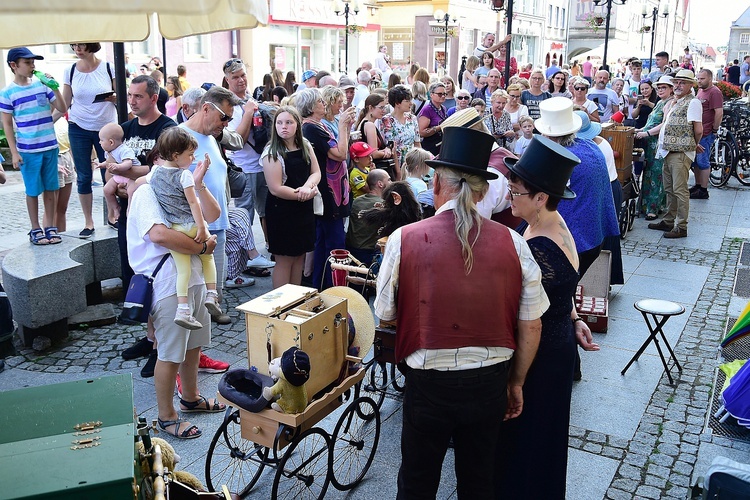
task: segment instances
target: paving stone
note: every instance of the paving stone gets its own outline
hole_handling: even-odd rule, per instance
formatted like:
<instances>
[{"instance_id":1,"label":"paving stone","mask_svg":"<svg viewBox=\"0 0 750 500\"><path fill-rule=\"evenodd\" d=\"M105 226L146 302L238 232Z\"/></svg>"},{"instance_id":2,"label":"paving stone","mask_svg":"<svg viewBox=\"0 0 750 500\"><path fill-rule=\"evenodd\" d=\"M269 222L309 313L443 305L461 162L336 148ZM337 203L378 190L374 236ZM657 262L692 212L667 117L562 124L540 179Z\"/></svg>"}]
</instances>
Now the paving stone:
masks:
<instances>
[{"instance_id":1,"label":"paving stone","mask_svg":"<svg viewBox=\"0 0 750 500\"><path fill-rule=\"evenodd\" d=\"M644 498L651 499L659 499L661 496L661 490L652 486L647 486L643 485L643 486L638 487L636 491L636 495Z\"/></svg>"},{"instance_id":2,"label":"paving stone","mask_svg":"<svg viewBox=\"0 0 750 500\"><path fill-rule=\"evenodd\" d=\"M623 478L636 480L640 481L642 473L641 468L637 467L627 464L623 464L619 467L618 472Z\"/></svg>"},{"instance_id":3,"label":"paving stone","mask_svg":"<svg viewBox=\"0 0 750 500\"><path fill-rule=\"evenodd\" d=\"M607 490L606 498L612 500L631 500L633 497L633 495L624 491L612 487Z\"/></svg>"},{"instance_id":4,"label":"paving stone","mask_svg":"<svg viewBox=\"0 0 750 500\"><path fill-rule=\"evenodd\" d=\"M611 485L614 488L627 492L631 492L635 491L639 484L639 482L635 480L629 479L620 478L614 480Z\"/></svg>"},{"instance_id":5,"label":"paving stone","mask_svg":"<svg viewBox=\"0 0 750 500\"><path fill-rule=\"evenodd\" d=\"M680 474L674 473L669 476L669 482L677 486L689 487L689 476Z\"/></svg>"},{"instance_id":6,"label":"paving stone","mask_svg":"<svg viewBox=\"0 0 750 500\"><path fill-rule=\"evenodd\" d=\"M657 446L658 452L666 454L672 456L676 456L679 452L679 447L673 444L665 443L661 443Z\"/></svg>"},{"instance_id":7,"label":"paving stone","mask_svg":"<svg viewBox=\"0 0 750 500\"><path fill-rule=\"evenodd\" d=\"M671 471L688 476L692 474L693 470L693 465L690 464L683 461L679 461L674 464Z\"/></svg>"},{"instance_id":8,"label":"paving stone","mask_svg":"<svg viewBox=\"0 0 750 500\"><path fill-rule=\"evenodd\" d=\"M664 454L660 453L658 454L654 454L648 459L654 464L666 467L671 467L674 462L674 458Z\"/></svg>"},{"instance_id":9,"label":"paving stone","mask_svg":"<svg viewBox=\"0 0 750 500\"><path fill-rule=\"evenodd\" d=\"M602 433L596 432L590 432L587 437L589 442L600 443L606 443L607 439L606 435Z\"/></svg>"},{"instance_id":10,"label":"paving stone","mask_svg":"<svg viewBox=\"0 0 750 500\"><path fill-rule=\"evenodd\" d=\"M647 466L647 474L654 475L663 478L668 478L670 474L670 469L662 466L652 463Z\"/></svg>"},{"instance_id":11,"label":"paving stone","mask_svg":"<svg viewBox=\"0 0 750 500\"><path fill-rule=\"evenodd\" d=\"M666 486L667 482L667 478L658 477L650 474L646 476L644 483L649 486L652 486L656 488L662 489Z\"/></svg>"},{"instance_id":12,"label":"paving stone","mask_svg":"<svg viewBox=\"0 0 750 500\"><path fill-rule=\"evenodd\" d=\"M583 446L583 450L594 454L600 454L602 450L602 446L597 444L592 443L588 443Z\"/></svg>"}]
</instances>

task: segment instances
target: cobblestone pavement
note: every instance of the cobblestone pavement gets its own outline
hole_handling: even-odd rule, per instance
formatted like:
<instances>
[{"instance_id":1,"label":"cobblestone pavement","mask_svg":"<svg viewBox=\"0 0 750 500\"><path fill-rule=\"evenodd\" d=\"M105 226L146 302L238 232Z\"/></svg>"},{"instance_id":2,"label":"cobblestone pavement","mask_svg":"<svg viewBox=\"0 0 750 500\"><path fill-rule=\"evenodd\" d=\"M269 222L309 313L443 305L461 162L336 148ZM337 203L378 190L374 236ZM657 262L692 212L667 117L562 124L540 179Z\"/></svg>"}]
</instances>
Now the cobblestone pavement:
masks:
<instances>
[{"instance_id":1,"label":"cobblestone pavement","mask_svg":"<svg viewBox=\"0 0 750 500\"><path fill-rule=\"evenodd\" d=\"M712 385L719 357L717 348L723 335L730 305L738 258L743 239L732 234L749 235L750 220L740 212L740 207L747 207L750 197L748 192L731 188L722 192L711 190L712 198L722 195L739 201L727 202L727 211L717 205L696 205L696 218L712 219L713 215L699 212L701 206L725 212L724 228L713 237L722 239L720 247L687 246L684 240L673 242L654 237L653 231L644 230L644 220L636 220L636 230L622 240L623 256L669 263L692 264L709 268L708 276L690 311L686 325L674 346L676 354L683 364L682 373L672 372L676 383L670 386L664 373L656 385L644 412L637 416L637 427L632 437L603 433L577 425L574 418L570 430L570 448L589 456L604 457L617 463L599 494L575 496L581 478L572 478L569 470L568 497L577 500L581 498L621 500L628 499L686 498L692 480L698 463L701 445L712 444L725 451L748 454L750 445L742 441L715 436L706 428L706 418L711 405ZM132 371L135 379L144 360L124 361L120 356L122 350L144 335L145 329L139 326L116 325L72 331L67 341L45 353L37 353L30 349L19 349L17 355L7 358L6 377L18 370L51 374L77 374ZM270 290L270 278L256 278L257 286L226 291L224 299L233 324L224 326L215 325L211 350L220 353L240 366L246 356L245 324L235 306ZM391 456L383 457L380 449L373 469L386 476L384 483L377 479L366 483L345 498L372 498L392 492L398 463L398 440L384 430L381 435L381 447L391 449ZM19 231L26 231L24 211L14 221L0 221L0 242L16 236ZM195 456L187 456L188 469L201 477L206 444ZM21 209L22 197L0 191L5 206L10 201L16 211ZM440 498L455 497L455 487L450 485L440 489ZM400 432L400 415L392 424L394 433ZM338 493L328 491L331 498L339 498ZM697 230L690 237L700 238Z\"/></svg>"}]
</instances>

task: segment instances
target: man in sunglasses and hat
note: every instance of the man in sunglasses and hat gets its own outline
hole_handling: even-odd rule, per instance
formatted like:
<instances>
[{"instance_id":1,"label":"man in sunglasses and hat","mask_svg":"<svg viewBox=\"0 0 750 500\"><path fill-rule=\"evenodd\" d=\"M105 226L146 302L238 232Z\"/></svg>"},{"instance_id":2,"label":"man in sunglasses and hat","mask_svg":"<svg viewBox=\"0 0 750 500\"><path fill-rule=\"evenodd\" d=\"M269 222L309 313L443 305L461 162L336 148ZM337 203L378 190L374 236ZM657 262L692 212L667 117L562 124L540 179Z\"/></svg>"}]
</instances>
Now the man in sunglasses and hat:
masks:
<instances>
[{"instance_id":1,"label":"man in sunglasses and hat","mask_svg":"<svg viewBox=\"0 0 750 500\"><path fill-rule=\"evenodd\" d=\"M506 227L480 216L475 205L487 193L488 181L498 176L488 168L493 140L489 134L464 127L447 127L444 132L440 158L426 162L435 168L434 186L435 216L396 230L389 238L377 281L376 316L385 321L398 320L395 355L406 377L401 447L402 461L398 477L398 498L436 497L443 460L451 438L454 444L458 495L467 498L493 498L495 451L502 418L518 417L523 407L523 383L540 341L541 316L550 304L541 285L541 272L523 238Z\"/></svg>"}]
</instances>

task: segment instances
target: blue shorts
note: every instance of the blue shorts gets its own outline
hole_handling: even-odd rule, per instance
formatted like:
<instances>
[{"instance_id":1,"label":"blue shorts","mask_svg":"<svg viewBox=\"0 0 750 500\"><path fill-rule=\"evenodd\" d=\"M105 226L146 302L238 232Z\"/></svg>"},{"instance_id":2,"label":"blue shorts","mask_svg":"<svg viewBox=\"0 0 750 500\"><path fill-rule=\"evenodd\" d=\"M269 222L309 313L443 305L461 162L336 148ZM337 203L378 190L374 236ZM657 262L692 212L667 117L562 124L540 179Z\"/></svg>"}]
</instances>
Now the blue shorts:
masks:
<instances>
[{"instance_id":1,"label":"blue shorts","mask_svg":"<svg viewBox=\"0 0 750 500\"><path fill-rule=\"evenodd\" d=\"M710 168L710 153L711 147L715 139L715 135L713 133L709 135L702 138L699 143L704 149L704 153L697 153L693 164L694 167L697 167L701 170L706 170Z\"/></svg>"},{"instance_id":2,"label":"blue shorts","mask_svg":"<svg viewBox=\"0 0 750 500\"><path fill-rule=\"evenodd\" d=\"M37 197L45 191L54 191L59 190L58 173L58 148L56 148L41 152L29 153L19 152L22 159L21 169L22 177L24 182L26 195L32 197Z\"/></svg>"}]
</instances>

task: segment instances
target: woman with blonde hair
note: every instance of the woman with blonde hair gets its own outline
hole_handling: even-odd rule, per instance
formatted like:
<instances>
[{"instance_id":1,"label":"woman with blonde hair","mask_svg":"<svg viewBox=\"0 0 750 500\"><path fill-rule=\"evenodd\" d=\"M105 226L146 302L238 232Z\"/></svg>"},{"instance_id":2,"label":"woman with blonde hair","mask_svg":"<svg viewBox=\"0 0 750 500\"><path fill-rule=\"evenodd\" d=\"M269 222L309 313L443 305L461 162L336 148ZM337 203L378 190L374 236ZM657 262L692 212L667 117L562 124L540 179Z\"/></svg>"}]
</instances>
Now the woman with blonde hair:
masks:
<instances>
[{"instance_id":1,"label":"woman with blonde hair","mask_svg":"<svg viewBox=\"0 0 750 500\"><path fill-rule=\"evenodd\" d=\"M425 84L426 87L429 87L431 81L430 76L428 72L425 68L419 68L416 72L414 76L414 80L416 81L420 81Z\"/></svg>"},{"instance_id":2,"label":"woman with blonde hair","mask_svg":"<svg viewBox=\"0 0 750 500\"><path fill-rule=\"evenodd\" d=\"M345 97L344 92L340 89L331 85L326 85L321 90L320 88L325 107L325 117L320 121L333 135L336 140L338 140L338 134L339 116Z\"/></svg>"},{"instance_id":3,"label":"woman with blonde hair","mask_svg":"<svg viewBox=\"0 0 750 500\"><path fill-rule=\"evenodd\" d=\"M285 82L284 76L283 72L279 69L274 69L271 74L273 82L275 87L278 86L284 86Z\"/></svg>"},{"instance_id":4,"label":"woman with blonde hair","mask_svg":"<svg viewBox=\"0 0 750 500\"><path fill-rule=\"evenodd\" d=\"M521 103L521 96L524 89L523 86L518 83L513 83L507 87L508 102L504 109L509 113L514 130L518 136L520 131L519 118L522 116L528 116L529 112L527 107Z\"/></svg>"},{"instance_id":5,"label":"woman with blonde hair","mask_svg":"<svg viewBox=\"0 0 750 500\"><path fill-rule=\"evenodd\" d=\"M432 154L425 150L420 148L415 148L408 153L405 158L402 170L403 180L407 182L418 200L421 194L431 188L431 177L432 168L426 162L434 158Z\"/></svg>"},{"instance_id":6,"label":"woman with blonde hair","mask_svg":"<svg viewBox=\"0 0 750 500\"><path fill-rule=\"evenodd\" d=\"M414 79L416 73L420 67L418 63L413 63L415 64L411 64L407 78L407 81L408 85L412 85L414 83L415 79L415 77Z\"/></svg>"},{"instance_id":7,"label":"woman with blonde hair","mask_svg":"<svg viewBox=\"0 0 750 500\"><path fill-rule=\"evenodd\" d=\"M484 120L486 126L498 145L512 151L513 149L513 143L516 136L511 120L510 114L504 109L509 99L508 93L502 89L497 89L492 94L490 99L491 105L491 112Z\"/></svg>"},{"instance_id":8,"label":"woman with blonde hair","mask_svg":"<svg viewBox=\"0 0 750 500\"><path fill-rule=\"evenodd\" d=\"M446 99L443 105L448 109L456 106L455 93L457 89L456 88L455 82L450 75L445 75L439 80L445 85L446 95Z\"/></svg>"},{"instance_id":9,"label":"woman with blonde hair","mask_svg":"<svg viewBox=\"0 0 750 500\"><path fill-rule=\"evenodd\" d=\"M427 86L422 82L418 80L413 83L411 88L412 96L412 112L414 115L418 115L427 101Z\"/></svg>"}]
</instances>

